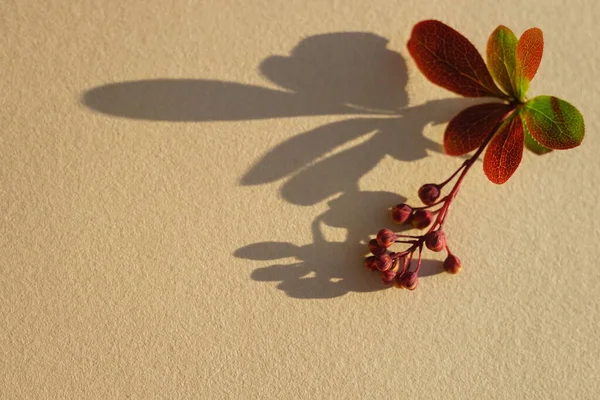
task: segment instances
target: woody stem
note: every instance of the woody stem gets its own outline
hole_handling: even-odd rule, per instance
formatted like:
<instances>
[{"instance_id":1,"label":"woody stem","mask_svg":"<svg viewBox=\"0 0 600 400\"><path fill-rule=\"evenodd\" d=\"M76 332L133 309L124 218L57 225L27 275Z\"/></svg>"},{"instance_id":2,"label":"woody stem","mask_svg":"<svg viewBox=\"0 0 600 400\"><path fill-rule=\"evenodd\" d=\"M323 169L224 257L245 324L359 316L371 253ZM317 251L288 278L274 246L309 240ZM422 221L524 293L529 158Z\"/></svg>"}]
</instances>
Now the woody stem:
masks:
<instances>
[{"instance_id":1,"label":"woody stem","mask_svg":"<svg viewBox=\"0 0 600 400\"><path fill-rule=\"evenodd\" d=\"M428 232L432 231L437 227L441 228L445 220L449 207L456 196L466 175L472 166L479 157L490 142L501 123L500 121L490 132L491 132L485 139L481 145L473 155L463 163L456 172L449 178L452 179L458 172L462 170L457 181L449 194L444 198L446 199L437 217L435 222L431 227ZM450 180L446 180L443 184L445 184Z\"/></svg>"}]
</instances>

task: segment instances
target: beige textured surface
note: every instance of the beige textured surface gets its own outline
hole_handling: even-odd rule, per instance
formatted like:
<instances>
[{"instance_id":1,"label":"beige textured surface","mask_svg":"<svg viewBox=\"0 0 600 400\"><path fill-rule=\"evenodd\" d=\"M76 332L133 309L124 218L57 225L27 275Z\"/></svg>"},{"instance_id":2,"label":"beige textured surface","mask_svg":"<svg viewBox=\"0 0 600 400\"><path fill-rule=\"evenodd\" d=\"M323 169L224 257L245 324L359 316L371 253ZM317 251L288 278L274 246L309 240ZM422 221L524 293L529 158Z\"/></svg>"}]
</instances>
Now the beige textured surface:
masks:
<instances>
[{"instance_id":1,"label":"beige textured surface","mask_svg":"<svg viewBox=\"0 0 600 400\"><path fill-rule=\"evenodd\" d=\"M0 5L0 322L0 399L200 398L205 399L597 399L600 392L600 281L598 155L600 150L597 84L599 57L598 1L501 1L276 1L268 0L174 1L154 0L56 1L4 0ZM420 184L445 178L461 161L439 153L442 124L466 103L423 79L404 50L412 26L421 19L439 18L462 32L482 51L489 33L500 23L519 33L534 25L545 30L546 52L530 93L558 95L579 107L587 121L587 136L581 148L537 158L528 153L516 175L502 187L487 182L479 165L473 170L451 211L447 227L450 242L466 266L458 277L439 273L436 262L427 262L428 273L416 291L382 290L377 278L360 267L364 238L386 224L385 208L401 199L413 200Z\"/></svg>"}]
</instances>

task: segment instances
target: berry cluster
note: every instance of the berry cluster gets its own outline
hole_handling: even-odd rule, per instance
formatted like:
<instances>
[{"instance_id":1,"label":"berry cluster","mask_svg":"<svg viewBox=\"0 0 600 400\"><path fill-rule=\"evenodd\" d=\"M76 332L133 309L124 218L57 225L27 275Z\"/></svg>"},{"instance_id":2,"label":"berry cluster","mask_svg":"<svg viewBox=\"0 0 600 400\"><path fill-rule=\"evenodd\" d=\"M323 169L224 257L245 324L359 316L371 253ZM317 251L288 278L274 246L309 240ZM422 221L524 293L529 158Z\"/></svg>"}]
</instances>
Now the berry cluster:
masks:
<instances>
[{"instance_id":1,"label":"berry cluster","mask_svg":"<svg viewBox=\"0 0 600 400\"><path fill-rule=\"evenodd\" d=\"M484 142L478 150L467 160L446 180L439 184L428 183L422 186L418 191L418 196L425 206L413 207L407 204L398 204L392 208L391 213L393 221L399 224L411 224L413 228L423 230L429 228L424 235L406 235L394 232L389 229L381 229L378 233L376 238L369 241L368 246L371 255L365 259L365 265L368 269L379 271L384 284L393 284L396 288L416 289L418 282L418 276L421 265L423 246L432 251L437 252L446 250L447 256L443 263L444 270L453 274L458 273L462 267L460 259L449 250L443 228L444 222L449 208L457 193L468 171L490 140L490 135ZM443 188L458 176L457 182L446 196L441 197ZM396 243L408 245L408 249L398 252L389 250ZM416 266L412 268L414 254L418 251Z\"/></svg>"}]
</instances>

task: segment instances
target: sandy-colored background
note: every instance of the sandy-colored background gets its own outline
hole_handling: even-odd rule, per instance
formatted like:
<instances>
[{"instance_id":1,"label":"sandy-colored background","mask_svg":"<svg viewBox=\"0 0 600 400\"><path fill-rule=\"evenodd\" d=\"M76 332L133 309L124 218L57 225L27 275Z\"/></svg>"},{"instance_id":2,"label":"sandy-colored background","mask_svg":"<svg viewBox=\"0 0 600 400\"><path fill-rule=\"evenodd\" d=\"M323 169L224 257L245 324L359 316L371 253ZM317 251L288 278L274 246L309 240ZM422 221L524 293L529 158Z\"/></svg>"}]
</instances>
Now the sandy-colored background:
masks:
<instances>
[{"instance_id":1,"label":"sandy-colored background","mask_svg":"<svg viewBox=\"0 0 600 400\"><path fill-rule=\"evenodd\" d=\"M273 1L269 0L173 1L60 1L4 0L0 5L0 399L595 399L600 394L600 269L598 127L599 5L598 1ZM427 252L426 275L415 292L385 289L361 265L365 239L389 222L384 208L405 199L414 202L420 184L445 178L461 161L439 153L444 122L468 103L427 82L416 69L405 48L412 26L421 19L438 18L459 30L483 52L489 33L501 23L518 33L534 25L545 30L545 55L529 94L552 94L576 104L585 117L588 132L581 148L540 157L526 154L519 170L505 186L494 186L476 165L451 210L447 226L450 243L465 264L461 275L439 273L439 257Z\"/></svg>"}]
</instances>

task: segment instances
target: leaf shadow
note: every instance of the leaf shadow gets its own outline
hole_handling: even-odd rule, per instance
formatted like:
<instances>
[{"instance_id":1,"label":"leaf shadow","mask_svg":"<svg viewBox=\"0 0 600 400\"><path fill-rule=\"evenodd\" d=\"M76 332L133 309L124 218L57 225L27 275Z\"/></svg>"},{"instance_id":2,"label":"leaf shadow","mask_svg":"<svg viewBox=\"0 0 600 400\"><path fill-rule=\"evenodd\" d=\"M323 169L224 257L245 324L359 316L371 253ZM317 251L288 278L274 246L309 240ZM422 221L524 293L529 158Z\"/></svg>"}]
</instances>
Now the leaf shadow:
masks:
<instances>
[{"instance_id":1,"label":"leaf shadow","mask_svg":"<svg viewBox=\"0 0 600 400\"><path fill-rule=\"evenodd\" d=\"M286 56L274 55L266 58L259 66L260 73L271 82L277 85L278 89L218 80L196 79L153 79L111 83L86 90L81 97L82 104L95 111L114 116L147 120L189 122L216 121L232 121L319 115L355 115L394 114L407 104L407 95L404 89L406 81L406 69L402 55L387 49L387 40L372 33L360 32L336 32L306 37Z\"/></svg>"},{"instance_id":2,"label":"leaf shadow","mask_svg":"<svg viewBox=\"0 0 600 400\"><path fill-rule=\"evenodd\" d=\"M367 235L387 225L385 209L406 199L388 192L364 192L359 189L359 180L388 155L405 163L426 157L429 151L441 151L441 145L425 137L422 133L428 124L441 124L474 101L461 98L435 100L409 107L406 86L409 77L403 55L388 48L388 40L372 33L362 32L336 32L303 38L287 55L270 55L259 66L259 72L279 89L217 80L197 79L156 79L112 83L89 89L82 94L81 103L94 111L113 116L145 120L187 122L232 121L324 115L337 115L350 117L290 137L263 155L240 179L240 185L277 184L283 200L305 207L329 200L329 209L314 220L311 229L314 242L300 247L290 243L266 242L251 244L234 251L236 257L255 260L275 260L292 257L297 263L289 265L277 265L256 269L250 276L257 281L280 281L279 287L290 296L300 298L332 298L352 291L365 292L382 288L378 278L361 268ZM320 229L327 226L343 228L347 233L345 242L327 242ZM348 146L358 139L360 143Z\"/></svg>"}]
</instances>

